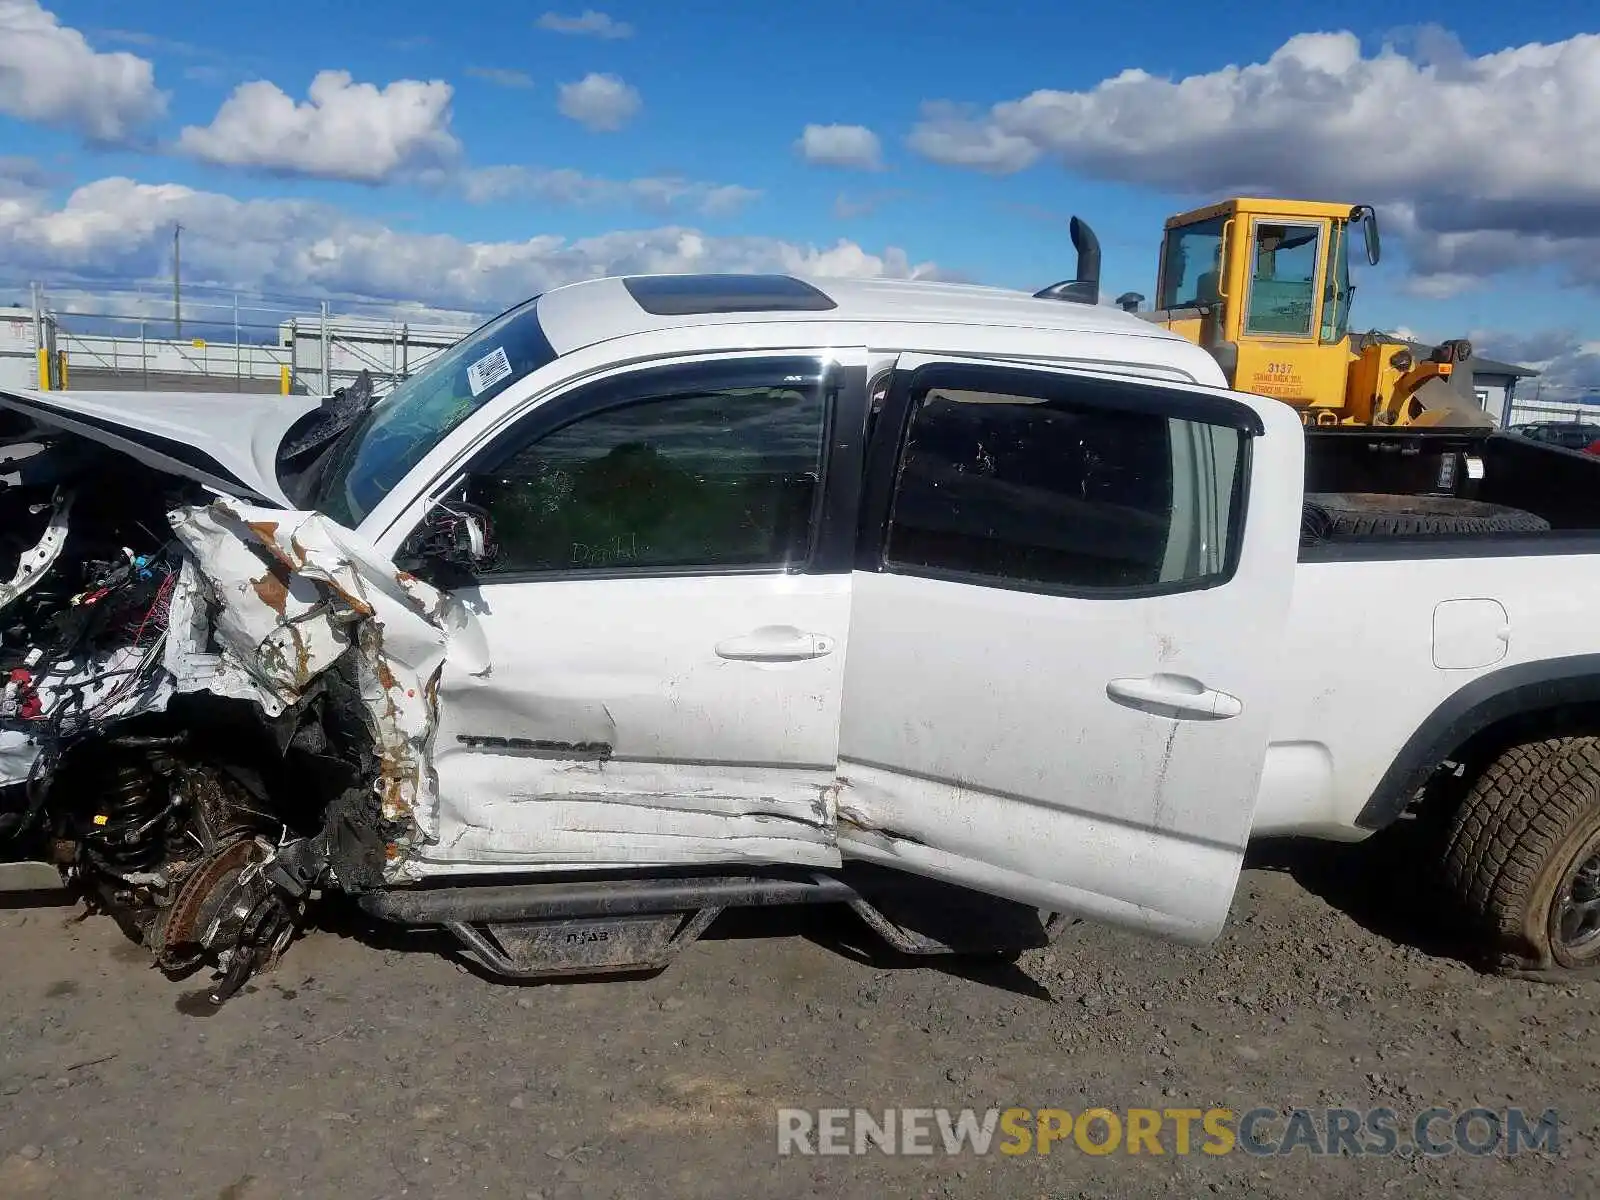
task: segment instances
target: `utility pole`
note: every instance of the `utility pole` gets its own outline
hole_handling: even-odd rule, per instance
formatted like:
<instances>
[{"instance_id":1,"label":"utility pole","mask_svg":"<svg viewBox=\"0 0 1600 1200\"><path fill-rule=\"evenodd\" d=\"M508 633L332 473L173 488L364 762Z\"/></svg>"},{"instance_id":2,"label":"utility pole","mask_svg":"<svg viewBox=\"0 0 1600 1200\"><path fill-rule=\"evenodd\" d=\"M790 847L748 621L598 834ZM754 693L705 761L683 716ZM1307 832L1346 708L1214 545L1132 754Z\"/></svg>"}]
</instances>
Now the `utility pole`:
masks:
<instances>
[{"instance_id":1,"label":"utility pole","mask_svg":"<svg viewBox=\"0 0 1600 1200\"><path fill-rule=\"evenodd\" d=\"M173 292L175 339L181 339L182 334L181 317L181 270L180 247L181 224L175 223L173 239Z\"/></svg>"}]
</instances>

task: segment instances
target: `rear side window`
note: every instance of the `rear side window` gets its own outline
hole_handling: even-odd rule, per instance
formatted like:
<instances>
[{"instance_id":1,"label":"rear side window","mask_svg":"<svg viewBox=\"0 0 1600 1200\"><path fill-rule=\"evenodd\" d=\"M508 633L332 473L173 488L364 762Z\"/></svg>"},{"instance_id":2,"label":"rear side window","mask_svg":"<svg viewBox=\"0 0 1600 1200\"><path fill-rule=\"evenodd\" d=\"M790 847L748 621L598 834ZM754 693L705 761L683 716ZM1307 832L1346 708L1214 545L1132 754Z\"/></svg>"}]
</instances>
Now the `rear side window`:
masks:
<instances>
[{"instance_id":1,"label":"rear side window","mask_svg":"<svg viewBox=\"0 0 1600 1200\"><path fill-rule=\"evenodd\" d=\"M1122 410L1033 395L934 388L914 397L890 518L884 559L890 568L1037 590L1077 593L1167 592L1212 586L1232 574L1247 438L1239 429L1145 410Z\"/></svg>"}]
</instances>

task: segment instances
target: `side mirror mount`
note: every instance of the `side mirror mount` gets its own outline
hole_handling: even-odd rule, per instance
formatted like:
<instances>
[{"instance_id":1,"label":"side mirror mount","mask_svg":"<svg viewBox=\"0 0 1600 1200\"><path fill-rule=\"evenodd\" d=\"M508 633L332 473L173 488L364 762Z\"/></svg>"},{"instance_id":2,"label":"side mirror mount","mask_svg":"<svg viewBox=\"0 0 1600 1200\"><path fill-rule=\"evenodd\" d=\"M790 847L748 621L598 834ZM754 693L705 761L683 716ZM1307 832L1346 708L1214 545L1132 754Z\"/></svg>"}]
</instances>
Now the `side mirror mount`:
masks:
<instances>
[{"instance_id":1,"label":"side mirror mount","mask_svg":"<svg viewBox=\"0 0 1600 1200\"><path fill-rule=\"evenodd\" d=\"M434 583L446 586L471 580L498 560L499 554L488 515L481 507L457 500L439 500L430 508L402 546L395 564Z\"/></svg>"}]
</instances>

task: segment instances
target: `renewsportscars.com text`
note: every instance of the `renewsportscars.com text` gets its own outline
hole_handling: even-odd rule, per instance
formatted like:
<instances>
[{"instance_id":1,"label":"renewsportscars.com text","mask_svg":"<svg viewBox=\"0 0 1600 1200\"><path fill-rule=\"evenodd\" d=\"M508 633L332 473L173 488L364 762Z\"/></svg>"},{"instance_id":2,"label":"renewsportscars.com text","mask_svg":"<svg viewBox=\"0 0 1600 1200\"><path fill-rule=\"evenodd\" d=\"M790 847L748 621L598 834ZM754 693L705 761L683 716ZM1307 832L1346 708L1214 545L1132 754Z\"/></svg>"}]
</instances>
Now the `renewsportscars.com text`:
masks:
<instances>
[{"instance_id":1,"label":"renewsportscars.com text","mask_svg":"<svg viewBox=\"0 0 1600 1200\"><path fill-rule=\"evenodd\" d=\"M1187 1108L1070 1109L1019 1107L957 1110L909 1107L884 1109L849 1108L779 1109L777 1117L778 1154L801 1155L1043 1155L1059 1152L1099 1155L1225 1155L1402 1156L1560 1154L1560 1119L1555 1110L1426 1108L1407 1115L1388 1108L1273 1109Z\"/></svg>"}]
</instances>

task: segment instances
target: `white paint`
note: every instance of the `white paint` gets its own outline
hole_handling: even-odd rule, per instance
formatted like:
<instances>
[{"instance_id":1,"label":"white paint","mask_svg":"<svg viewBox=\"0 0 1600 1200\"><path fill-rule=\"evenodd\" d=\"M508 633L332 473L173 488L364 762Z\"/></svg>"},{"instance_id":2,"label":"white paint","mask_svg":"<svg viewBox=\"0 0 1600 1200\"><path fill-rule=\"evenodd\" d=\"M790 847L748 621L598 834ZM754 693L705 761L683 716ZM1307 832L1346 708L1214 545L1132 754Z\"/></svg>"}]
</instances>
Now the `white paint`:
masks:
<instances>
[{"instance_id":1,"label":"white paint","mask_svg":"<svg viewBox=\"0 0 1600 1200\"><path fill-rule=\"evenodd\" d=\"M1144 598L1079 599L886 573L856 575L841 734L841 851L1036 904L1121 921L1136 911L1140 925L1180 937L1213 937L1227 914L1248 833L1271 720L1278 640L1289 608L1299 523L1301 428L1292 410L1276 401L1240 395L1262 417L1267 433L1250 475L1249 519L1238 569L1231 582L1211 589ZM1240 700L1240 714L1224 720L1176 720L1122 704L1106 693L1114 679L1181 675ZM926 360L905 355L908 370Z\"/></svg>"},{"instance_id":2,"label":"white paint","mask_svg":"<svg viewBox=\"0 0 1600 1200\"><path fill-rule=\"evenodd\" d=\"M828 798L837 756L840 699L850 620L850 576L763 574L488 583L457 593L481 630L491 668L486 674L451 656L444 664L435 752L440 794L436 844L425 849L414 873L497 864L695 863L721 860L838 865ZM776 625L827 643L827 651L781 661L726 657L717 648ZM485 737L607 746L610 762L559 751L472 744Z\"/></svg>"},{"instance_id":3,"label":"white paint","mask_svg":"<svg viewBox=\"0 0 1600 1200\"><path fill-rule=\"evenodd\" d=\"M1101 357L1106 363L1120 358L1154 363L1187 349L1209 359L1203 350L1170 331L1115 308L1036 299L1025 291L985 286L917 280L814 278L807 280L835 303L825 312L727 312L662 316L646 312L630 295L620 277L581 281L548 290L539 299L540 322L558 354L641 336L652 338L669 354L692 329L706 331L720 347L764 343L771 334L806 326L840 332L864 327L880 329L885 336L870 336L865 344L904 350L924 348L920 342L895 336L888 330L912 326L940 328L951 344L925 347L967 354L978 350L975 340L1010 346L1001 352L1019 356L1017 336L1034 330L1077 345L1099 339L1115 352ZM815 345L814 333L790 344ZM859 344L853 333L837 339L845 344Z\"/></svg>"},{"instance_id":4,"label":"white paint","mask_svg":"<svg viewBox=\"0 0 1600 1200\"><path fill-rule=\"evenodd\" d=\"M1047 798L1009 796L847 761L840 763L845 785L839 798L840 848L846 857L963 884L971 888L1194 943L1211 941L1228 909L1239 868L1241 848L1204 840L1177 840L1170 832L1092 812L1070 810Z\"/></svg>"},{"instance_id":5,"label":"white paint","mask_svg":"<svg viewBox=\"0 0 1600 1200\"><path fill-rule=\"evenodd\" d=\"M1481 557L1299 564L1286 634L1279 650L1281 673L1273 713L1271 742L1260 804L1269 821L1256 831L1358 840L1368 835L1353 823L1407 740L1443 701L1484 674L1516 665L1592 652L1587 633L1600 606L1600 558L1586 554L1497 556L1487 543ZM1457 599L1491 600L1505 610L1504 626L1515 631L1499 661L1474 667L1442 669L1434 664L1434 617L1440 604ZM1324 747L1332 772L1325 801L1297 813L1292 798L1267 794L1278 775L1273 763L1287 745ZM1488 645L1488 626L1479 626L1473 640Z\"/></svg>"},{"instance_id":6,"label":"white paint","mask_svg":"<svg viewBox=\"0 0 1600 1200\"><path fill-rule=\"evenodd\" d=\"M0 391L0 406L21 412L40 422L68 430L118 450L139 461L179 477L193 479L225 492L236 491L234 484L206 468L162 452L134 439L140 434L157 436L201 451L259 495L287 507L289 503L276 478L275 457L283 436L295 422L320 404L304 397L225 394L138 392L39 392Z\"/></svg>"},{"instance_id":7,"label":"white paint","mask_svg":"<svg viewBox=\"0 0 1600 1200\"><path fill-rule=\"evenodd\" d=\"M1363 833L1343 833L1349 823L1341 818L1335 803L1333 762L1330 749L1319 741L1273 743L1269 748L1261 781L1257 806L1252 819L1252 837L1300 833L1337 840L1361 840Z\"/></svg>"},{"instance_id":8,"label":"white paint","mask_svg":"<svg viewBox=\"0 0 1600 1200\"><path fill-rule=\"evenodd\" d=\"M52 499L50 515L37 543L19 556L18 565L11 580L0 584L0 609L4 609L26 593L44 577L58 558L65 544L69 525L70 512L75 493L57 491Z\"/></svg>"},{"instance_id":9,"label":"white paint","mask_svg":"<svg viewBox=\"0 0 1600 1200\"><path fill-rule=\"evenodd\" d=\"M1436 668L1456 670L1488 667L1500 662L1507 654L1512 634L1505 608L1497 600L1464 598L1442 601L1435 607L1433 623L1433 661Z\"/></svg>"},{"instance_id":10,"label":"white paint","mask_svg":"<svg viewBox=\"0 0 1600 1200\"><path fill-rule=\"evenodd\" d=\"M281 512L221 498L208 507L183 509L171 515L174 530L220 608L211 635L229 662L224 675L235 682L245 678L269 713L296 702L312 681L353 649L355 681L364 703L378 763L377 793L386 818L417 823L417 838L429 835L425 820L435 807L436 794L431 753L437 715L435 690L443 660L449 652L469 669L484 670L472 618L454 601L412 577L401 575L364 540L316 513Z\"/></svg>"}]
</instances>

